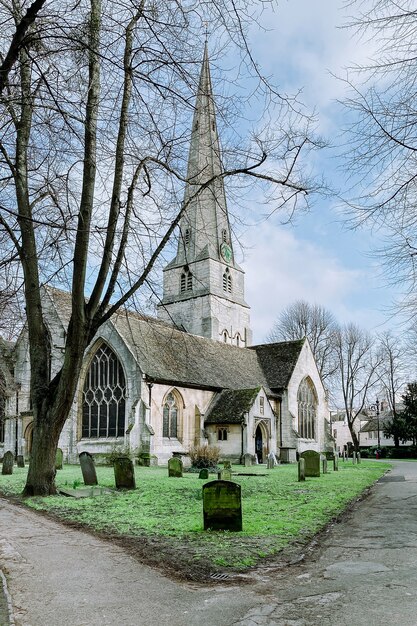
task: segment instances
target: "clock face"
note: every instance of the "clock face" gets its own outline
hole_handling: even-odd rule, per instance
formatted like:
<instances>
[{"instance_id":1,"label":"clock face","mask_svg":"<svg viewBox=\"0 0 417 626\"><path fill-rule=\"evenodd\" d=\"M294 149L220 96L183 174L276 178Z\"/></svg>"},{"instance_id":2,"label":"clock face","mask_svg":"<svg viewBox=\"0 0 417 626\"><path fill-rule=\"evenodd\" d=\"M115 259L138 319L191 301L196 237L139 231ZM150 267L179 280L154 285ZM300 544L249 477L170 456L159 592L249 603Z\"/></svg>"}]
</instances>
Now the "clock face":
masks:
<instances>
[{"instance_id":1,"label":"clock face","mask_svg":"<svg viewBox=\"0 0 417 626\"><path fill-rule=\"evenodd\" d=\"M225 261L229 263L232 259L232 250L230 246L226 243L224 241L221 245L220 249L221 255Z\"/></svg>"}]
</instances>

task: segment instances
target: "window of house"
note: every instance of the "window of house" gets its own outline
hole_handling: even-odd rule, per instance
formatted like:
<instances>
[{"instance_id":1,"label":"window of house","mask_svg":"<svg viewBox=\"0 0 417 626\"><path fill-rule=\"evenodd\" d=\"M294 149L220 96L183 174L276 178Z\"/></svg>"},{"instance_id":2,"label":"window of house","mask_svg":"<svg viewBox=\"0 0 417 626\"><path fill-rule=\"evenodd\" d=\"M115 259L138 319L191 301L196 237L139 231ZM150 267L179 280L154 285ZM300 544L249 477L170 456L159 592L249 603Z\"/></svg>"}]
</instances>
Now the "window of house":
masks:
<instances>
[{"instance_id":1,"label":"window of house","mask_svg":"<svg viewBox=\"0 0 417 626\"><path fill-rule=\"evenodd\" d=\"M228 438L228 432L226 428L219 428L218 431L218 440L221 441L226 441Z\"/></svg>"},{"instance_id":2,"label":"window of house","mask_svg":"<svg viewBox=\"0 0 417 626\"><path fill-rule=\"evenodd\" d=\"M223 291L230 293L232 292L232 280L229 269L227 268L223 274L223 279L222 283L223 285Z\"/></svg>"},{"instance_id":3,"label":"window of house","mask_svg":"<svg viewBox=\"0 0 417 626\"><path fill-rule=\"evenodd\" d=\"M263 396L262 395L259 399L259 405L260 415L264 415L264 402L265 400Z\"/></svg>"},{"instance_id":4,"label":"window of house","mask_svg":"<svg viewBox=\"0 0 417 626\"><path fill-rule=\"evenodd\" d=\"M96 352L91 362L85 381L83 391L82 438L95 438L120 437L124 435L125 425L125 409L126 385L124 373L121 363L113 351L104 343Z\"/></svg>"},{"instance_id":5,"label":"window of house","mask_svg":"<svg viewBox=\"0 0 417 626\"><path fill-rule=\"evenodd\" d=\"M308 378L306 378L301 383L298 390L298 413L299 433L302 438L315 439L315 428L317 405L317 395L312 381Z\"/></svg>"},{"instance_id":6,"label":"window of house","mask_svg":"<svg viewBox=\"0 0 417 626\"><path fill-rule=\"evenodd\" d=\"M178 407L176 399L174 394L171 391L167 396L164 403L163 408L163 437L172 438L176 438L178 433Z\"/></svg>"}]
</instances>

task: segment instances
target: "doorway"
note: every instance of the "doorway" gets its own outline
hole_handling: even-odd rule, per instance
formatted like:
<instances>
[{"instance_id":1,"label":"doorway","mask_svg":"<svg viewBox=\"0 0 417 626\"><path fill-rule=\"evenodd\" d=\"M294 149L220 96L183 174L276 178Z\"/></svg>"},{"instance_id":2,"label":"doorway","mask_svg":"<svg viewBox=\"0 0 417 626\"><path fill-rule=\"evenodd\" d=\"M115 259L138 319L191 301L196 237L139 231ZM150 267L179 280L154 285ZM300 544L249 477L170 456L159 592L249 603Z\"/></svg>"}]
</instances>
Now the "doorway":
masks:
<instances>
[{"instance_id":1,"label":"doorway","mask_svg":"<svg viewBox=\"0 0 417 626\"><path fill-rule=\"evenodd\" d=\"M255 453L257 457L258 461L258 463L262 463L263 461L263 436L261 427L258 425L255 432Z\"/></svg>"}]
</instances>

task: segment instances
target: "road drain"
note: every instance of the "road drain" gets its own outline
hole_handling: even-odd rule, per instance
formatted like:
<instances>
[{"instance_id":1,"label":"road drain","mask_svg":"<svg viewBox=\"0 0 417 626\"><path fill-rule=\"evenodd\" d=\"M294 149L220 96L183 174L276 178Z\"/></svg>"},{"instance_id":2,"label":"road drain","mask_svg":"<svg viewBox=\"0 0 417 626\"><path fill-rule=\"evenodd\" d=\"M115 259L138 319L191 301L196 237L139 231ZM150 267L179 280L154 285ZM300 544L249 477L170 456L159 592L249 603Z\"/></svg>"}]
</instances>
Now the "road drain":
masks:
<instances>
[{"instance_id":1,"label":"road drain","mask_svg":"<svg viewBox=\"0 0 417 626\"><path fill-rule=\"evenodd\" d=\"M230 579L230 575L225 573L214 573L210 575L210 578L216 580L228 580Z\"/></svg>"}]
</instances>

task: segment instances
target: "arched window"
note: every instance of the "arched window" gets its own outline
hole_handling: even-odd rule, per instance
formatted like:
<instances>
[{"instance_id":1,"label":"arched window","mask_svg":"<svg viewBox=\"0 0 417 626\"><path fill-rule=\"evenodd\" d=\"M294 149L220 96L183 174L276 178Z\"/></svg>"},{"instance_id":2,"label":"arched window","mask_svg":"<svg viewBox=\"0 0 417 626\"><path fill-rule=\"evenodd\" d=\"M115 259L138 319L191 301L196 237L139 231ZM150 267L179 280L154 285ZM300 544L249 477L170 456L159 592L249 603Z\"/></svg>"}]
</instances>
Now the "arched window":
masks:
<instances>
[{"instance_id":1,"label":"arched window","mask_svg":"<svg viewBox=\"0 0 417 626\"><path fill-rule=\"evenodd\" d=\"M188 244L190 242L191 236L191 230L190 228L186 228L184 235L184 240L185 244Z\"/></svg>"},{"instance_id":2,"label":"arched window","mask_svg":"<svg viewBox=\"0 0 417 626\"><path fill-rule=\"evenodd\" d=\"M218 440L221 441L227 441L228 437L228 433L227 428L219 428L218 431Z\"/></svg>"},{"instance_id":3,"label":"arched window","mask_svg":"<svg viewBox=\"0 0 417 626\"><path fill-rule=\"evenodd\" d=\"M193 285L193 277L191 272L186 268L184 268L184 270L181 275L180 280L180 292L183 293L188 291L192 291Z\"/></svg>"},{"instance_id":4,"label":"arched window","mask_svg":"<svg viewBox=\"0 0 417 626\"><path fill-rule=\"evenodd\" d=\"M225 271L223 274L223 278L222 282L223 286L223 291L230 293L232 292L232 280L229 269L227 267Z\"/></svg>"},{"instance_id":5,"label":"arched window","mask_svg":"<svg viewBox=\"0 0 417 626\"><path fill-rule=\"evenodd\" d=\"M298 390L298 413L299 433L302 438L315 439L315 429L317 406L317 395L313 383L309 378L305 378L301 383Z\"/></svg>"},{"instance_id":6,"label":"arched window","mask_svg":"<svg viewBox=\"0 0 417 626\"><path fill-rule=\"evenodd\" d=\"M177 401L175 396L171 391L166 397L163 407L163 437L172 438L177 438L178 434L178 413L179 413Z\"/></svg>"},{"instance_id":7,"label":"arched window","mask_svg":"<svg viewBox=\"0 0 417 626\"><path fill-rule=\"evenodd\" d=\"M120 437L124 435L125 426L125 411L126 383L122 366L116 355L107 345L103 344L96 352L92 360L84 383L83 396L82 438L91 438Z\"/></svg>"},{"instance_id":8,"label":"arched window","mask_svg":"<svg viewBox=\"0 0 417 626\"><path fill-rule=\"evenodd\" d=\"M226 229L222 229L222 242L227 242L227 231Z\"/></svg>"},{"instance_id":9,"label":"arched window","mask_svg":"<svg viewBox=\"0 0 417 626\"><path fill-rule=\"evenodd\" d=\"M226 329L223 333L223 340L226 344L227 343L227 339L228 337Z\"/></svg>"}]
</instances>

